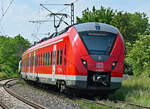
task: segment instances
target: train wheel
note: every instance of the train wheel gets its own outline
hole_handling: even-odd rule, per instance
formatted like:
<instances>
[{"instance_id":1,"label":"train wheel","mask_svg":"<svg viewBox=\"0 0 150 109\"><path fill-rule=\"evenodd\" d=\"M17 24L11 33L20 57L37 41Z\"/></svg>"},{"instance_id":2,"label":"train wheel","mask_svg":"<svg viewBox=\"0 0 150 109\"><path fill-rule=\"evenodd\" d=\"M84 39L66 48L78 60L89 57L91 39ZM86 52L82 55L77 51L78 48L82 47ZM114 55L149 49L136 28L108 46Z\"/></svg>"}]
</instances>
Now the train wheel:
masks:
<instances>
[{"instance_id":1,"label":"train wheel","mask_svg":"<svg viewBox=\"0 0 150 109\"><path fill-rule=\"evenodd\" d=\"M61 81L60 84L60 92L62 93L66 93L67 91L66 85L65 81Z\"/></svg>"}]
</instances>

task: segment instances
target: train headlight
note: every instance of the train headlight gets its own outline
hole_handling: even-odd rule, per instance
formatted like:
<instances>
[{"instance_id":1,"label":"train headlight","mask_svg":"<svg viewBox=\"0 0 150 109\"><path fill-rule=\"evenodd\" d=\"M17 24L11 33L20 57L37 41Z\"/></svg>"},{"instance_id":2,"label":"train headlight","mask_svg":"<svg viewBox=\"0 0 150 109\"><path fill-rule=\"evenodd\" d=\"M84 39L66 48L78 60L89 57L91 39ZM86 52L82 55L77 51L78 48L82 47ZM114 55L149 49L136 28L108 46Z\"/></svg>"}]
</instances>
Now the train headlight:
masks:
<instances>
[{"instance_id":1,"label":"train headlight","mask_svg":"<svg viewBox=\"0 0 150 109\"><path fill-rule=\"evenodd\" d=\"M112 71L114 69L118 62L119 61L113 61L112 66Z\"/></svg>"},{"instance_id":2,"label":"train headlight","mask_svg":"<svg viewBox=\"0 0 150 109\"><path fill-rule=\"evenodd\" d=\"M82 59L81 58L82 64L83 64L86 69L87 67L87 61Z\"/></svg>"}]
</instances>

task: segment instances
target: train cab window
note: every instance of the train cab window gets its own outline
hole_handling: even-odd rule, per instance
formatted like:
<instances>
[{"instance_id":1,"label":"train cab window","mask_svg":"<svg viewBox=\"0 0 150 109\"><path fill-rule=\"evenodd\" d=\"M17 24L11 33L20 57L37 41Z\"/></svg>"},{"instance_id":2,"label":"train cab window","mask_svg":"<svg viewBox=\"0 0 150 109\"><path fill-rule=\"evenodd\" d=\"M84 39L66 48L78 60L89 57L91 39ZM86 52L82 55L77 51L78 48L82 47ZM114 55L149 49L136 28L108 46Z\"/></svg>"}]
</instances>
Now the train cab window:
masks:
<instances>
[{"instance_id":1,"label":"train cab window","mask_svg":"<svg viewBox=\"0 0 150 109\"><path fill-rule=\"evenodd\" d=\"M50 65L52 65L52 61L53 53L51 50L51 61Z\"/></svg>"},{"instance_id":2,"label":"train cab window","mask_svg":"<svg viewBox=\"0 0 150 109\"><path fill-rule=\"evenodd\" d=\"M62 61L63 49L61 49L60 54L60 65L62 65Z\"/></svg>"},{"instance_id":3,"label":"train cab window","mask_svg":"<svg viewBox=\"0 0 150 109\"><path fill-rule=\"evenodd\" d=\"M57 50L57 65L59 65L59 50Z\"/></svg>"}]
</instances>

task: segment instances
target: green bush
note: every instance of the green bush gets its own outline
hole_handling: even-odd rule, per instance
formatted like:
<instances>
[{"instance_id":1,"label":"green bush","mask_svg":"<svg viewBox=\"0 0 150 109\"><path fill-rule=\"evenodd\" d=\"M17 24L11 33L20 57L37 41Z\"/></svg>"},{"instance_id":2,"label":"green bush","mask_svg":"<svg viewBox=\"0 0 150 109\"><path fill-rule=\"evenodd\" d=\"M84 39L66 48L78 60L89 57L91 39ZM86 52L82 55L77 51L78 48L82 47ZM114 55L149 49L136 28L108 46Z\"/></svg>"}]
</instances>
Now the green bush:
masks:
<instances>
[{"instance_id":1,"label":"green bush","mask_svg":"<svg viewBox=\"0 0 150 109\"><path fill-rule=\"evenodd\" d=\"M129 51L127 55L127 60L126 58L127 62L128 62L131 64L133 71L133 73L136 77L136 75L140 75L143 72L149 73L150 75L149 71L150 73L150 65L149 67L150 63L150 35L141 35L139 40L136 41L135 44L133 44L132 50Z\"/></svg>"},{"instance_id":2,"label":"green bush","mask_svg":"<svg viewBox=\"0 0 150 109\"><path fill-rule=\"evenodd\" d=\"M134 75L133 74L133 72L132 65L125 60L124 67L124 74Z\"/></svg>"}]
</instances>

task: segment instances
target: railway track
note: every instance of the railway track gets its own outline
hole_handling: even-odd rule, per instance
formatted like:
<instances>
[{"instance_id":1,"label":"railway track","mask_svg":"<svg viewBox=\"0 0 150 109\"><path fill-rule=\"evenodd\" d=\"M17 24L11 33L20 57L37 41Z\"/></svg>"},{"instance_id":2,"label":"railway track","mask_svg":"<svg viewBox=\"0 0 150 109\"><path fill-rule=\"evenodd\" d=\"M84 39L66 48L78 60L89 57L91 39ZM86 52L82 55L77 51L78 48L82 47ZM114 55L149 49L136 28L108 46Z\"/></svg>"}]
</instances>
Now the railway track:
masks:
<instances>
[{"instance_id":1,"label":"railway track","mask_svg":"<svg viewBox=\"0 0 150 109\"><path fill-rule=\"evenodd\" d=\"M0 106L1 108L0 109L2 108L3 109L9 109L4 103L0 102Z\"/></svg>"},{"instance_id":2,"label":"railway track","mask_svg":"<svg viewBox=\"0 0 150 109\"><path fill-rule=\"evenodd\" d=\"M93 100L91 100L86 98L74 96L73 98L71 95L71 97L65 95L58 92L59 91L54 90L50 90L47 92L49 92L60 98L66 98L67 97L73 99L71 98L77 99L75 100L80 100L88 104L89 103L93 103L93 104L102 106L107 107L111 109L125 109L127 108L123 108L118 106L119 107L112 105L111 105L107 103L102 103L99 101L100 102ZM120 104L129 105L127 106L133 107L133 109L135 108L140 109L150 109L150 107L144 106L137 104L135 104L130 102L115 100L117 101L110 101L113 102L115 105L116 103ZM35 87L40 89L42 87ZM44 88L43 86L42 88Z\"/></svg>"},{"instance_id":3,"label":"railway track","mask_svg":"<svg viewBox=\"0 0 150 109\"><path fill-rule=\"evenodd\" d=\"M138 104L132 103L125 101L123 101L117 100L113 102L117 103L126 104L132 106L142 109L150 109L150 107L144 106Z\"/></svg>"},{"instance_id":4,"label":"railway track","mask_svg":"<svg viewBox=\"0 0 150 109\"><path fill-rule=\"evenodd\" d=\"M7 81L5 82L4 82L3 86L2 86L5 91L10 95L17 99L18 100L29 106L29 109L46 109L43 107L39 106L39 105L25 99L17 95L9 90L8 87L12 85L9 84L9 82L16 80L16 78L14 79L4 79L0 80L2 82L3 81ZM3 103L0 103L0 106L4 109L9 109L8 106ZM2 89L1 88L1 90L2 90Z\"/></svg>"},{"instance_id":5,"label":"railway track","mask_svg":"<svg viewBox=\"0 0 150 109\"><path fill-rule=\"evenodd\" d=\"M0 109L2 108L3 109L9 109L7 105L4 104L4 103L0 101L0 106L1 108ZM7 80L5 79L1 79L0 81Z\"/></svg>"},{"instance_id":6,"label":"railway track","mask_svg":"<svg viewBox=\"0 0 150 109\"><path fill-rule=\"evenodd\" d=\"M91 103L102 106L107 107L110 109L123 109L118 107L117 107L103 103L98 102L91 100L87 99L83 99L83 97L81 100L86 103L88 104Z\"/></svg>"},{"instance_id":7,"label":"railway track","mask_svg":"<svg viewBox=\"0 0 150 109\"><path fill-rule=\"evenodd\" d=\"M82 98L81 100L86 103L89 104L87 103L92 103L98 105L110 108L111 109L127 109L125 108L118 107L104 103L97 102L93 100L85 99ZM135 108L133 108L133 109L137 108L135 109L150 109L150 107L144 106L137 104L132 103L124 101L122 101L116 100L118 101L114 101L112 102L117 103L129 105Z\"/></svg>"},{"instance_id":8,"label":"railway track","mask_svg":"<svg viewBox=\"0 0 150 109\"><path fill-rule=\"evenodd\" d=\"M111 105L107 103L103 103L99 101L96 101L83 98L78 97L76 98L75 96L75 100L76 99L83 101L83 102L88 104L91 103L97 105L103 106L108 108L111 109L124 109L126 108L119 107L118 105L118 107L114 105ZM25 100L18 96L8 90L7 89L8 86L9 88L9 84L7 84L11 81L12 81L14 80L9 80L9 82L8 80L4 86L4 88L9 92L7 93L9 93L25 103L37 109L45 109L42 107L40 107L35 104L31 102L32 103L27 103L30 101ZM117 103L118 104L129 105L131 107L139 109L150 109L150 107L144 106L138 104L130 103L130 102L115 100L117 101L112 101L115 105ZM51 90L52 91L48 91L56 96L61 97L59 98L64 98L67 96L63 97L65 96L63 95L58 92ZM3 109L7 109L9 108L5 108ZM39 86L38 88L40 88Z\"/></svg>"}]
</instances>

